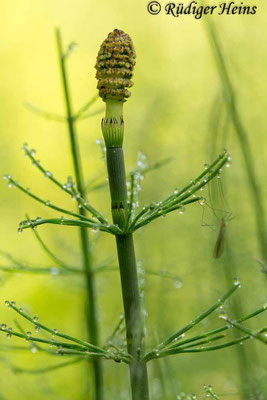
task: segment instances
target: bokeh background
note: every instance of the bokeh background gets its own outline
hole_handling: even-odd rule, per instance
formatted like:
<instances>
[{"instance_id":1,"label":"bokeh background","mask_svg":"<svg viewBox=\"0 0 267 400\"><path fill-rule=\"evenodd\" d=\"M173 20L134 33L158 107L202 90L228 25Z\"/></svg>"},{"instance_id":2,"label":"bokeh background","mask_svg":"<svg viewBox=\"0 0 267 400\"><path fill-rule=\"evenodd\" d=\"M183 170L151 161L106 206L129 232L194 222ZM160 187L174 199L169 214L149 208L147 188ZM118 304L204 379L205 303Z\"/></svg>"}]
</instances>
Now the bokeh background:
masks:
<instances>
[{"instance_id":1,"label":"bokeh background","mask_svg":"<svg viewBox=\"0 0 267 400\"><path fill-rule=\"evenodd\" d=\"M42 197L74 210L75 204L36 170L20 151L24 141L36 149L43 164L63 181L73 173L67 128L64 123L46 120L30 112L24 105L29 102L45 110L63 115L64 107L54 28L60 26L65 46L74 40L78 46L69 59L68 66L73 103L76 110L97 93L94 66L99 46L110 31L118 27L130 34L136 47L137 61L131 98L125 106L126 133L125 148L127 168L135 167L137 151L143 150L152 162L172 157L173 161L164 167L147 175L144 181L141 203L160 200L198 174L225 146L232 155L232 166L224 172L221 180L225 202L217 183L204 193L207 198L213 189L219 193L217 207L235 215L226 228L231 257L225 255L219 260L213 260L213 249L223 212L212 213L207 206L204 213L199 204L191 205L183 215L173 213L166 218L158 220L136 234L137 258L143 260L145 268L170 271L180 277L181 288L171 280L147 276L146 301L148 313L148 347L152 346L212 304L226 289L225 270L238 274L243 287L235 297L245 313L252 311L267 301L267 280L255 258L260 257L255 221L255 213L239 142L222 97L222 87L203 20L196 20L191 16L171 17L161 14L154 16L148 15L145 1L113 0L104 2L57 0L36 1L24 0L9 1L1 0L0 49L1 65L0 88L1 175L8 173ZM267 52L267 4L255 0L259 8L256 16L230 16L209 18L217 28L236 93L238 108L248 134L258 181L265 199L266 194ZM11 274L0 271L0 320L10 326L17 317L3 305L5 300L14 300L51 327L82 338L86 337L84 304L85 290L82 278L31 274ZM14 400L48 399L71 400L88 398L85 363L39 375L31 373L13 373L12 366L33 370L62 361L41 353L7 350L6 345L28 346L15 337L8 341L3 333L0 338L0 398ZM237 348L231 348L211 353L174 356L167 360L151 362L149 369L152 399L175 399L179 392L203 394L203 384L212 384L218 394L228 394L227 399L240 399L240 359ZM28 266L54 266L42 250L29 229L19 236L16 228L25 215L46 217L57 215L15 189L9 189L2 179L0 203L0 248ZM98 300L102 342L108 337L116 324L122 309L119 275L116 271L97 275ZM79 122L77 126L85 176L88 180L106 171L96 141L101 136L100 123L102 114ZM78 265L81 261L77 228L45 225L37 231L53 251L72 265ZM105 362L106 395L108 399L129 399L127 366ZM263 345L252 342L242 345L254 357L246 368L258 388L266 380L266 351ZM111 236L94 236L96 265L109 257L116 266L115 242ZM106 188L89 194L90 201L109 217L109 192ZM195 333L223 324L214 313L207 323L196 328ZM248 325L255 328L267 325L264 315ZM101 109L104 105L99 99L91 110ZM8 265L7 258L1 257L1 266ZM29 326L25 321L19 320L26 330Z\"/></svg>"}]
</instances>

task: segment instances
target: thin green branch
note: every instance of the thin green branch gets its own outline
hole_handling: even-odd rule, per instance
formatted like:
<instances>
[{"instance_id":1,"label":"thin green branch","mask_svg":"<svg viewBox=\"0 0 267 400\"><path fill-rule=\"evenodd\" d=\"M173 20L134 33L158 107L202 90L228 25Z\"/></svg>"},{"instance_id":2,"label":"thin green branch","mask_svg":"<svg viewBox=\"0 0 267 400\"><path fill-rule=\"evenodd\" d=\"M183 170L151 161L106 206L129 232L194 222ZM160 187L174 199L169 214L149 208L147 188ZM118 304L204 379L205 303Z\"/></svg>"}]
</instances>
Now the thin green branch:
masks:
<instances>
[{"instance_id":1,"label":"thin green branch","mask_svg":"<svg viewBox=\"0 0 267 400\"><path fill-rule=\"evenodd\" d=\"M168 345L177 340L183 338L184 334L210 315L213 312L217 309L240 287L240 282L236 281L234 285L230 288L228 292L226 293L221 297L220 297L216 303L206 311L201 314L196 318L179 330L170 336L155 349L148 353L144 356L144 360L146 361L157 356L161 350L167 347Z\"/></svg>"},{"instance_id":2,"label":"thin green branch","mask_svg":"<svg viewBox=\"0 0 267 400\"><path fill-rule=\"evenodd\" d=\"M134 219L128 229L132 232L149 223L155 219L165 215L177 209L182 213L184 209L185 205L198 201L202 201L206 200L202 197L195 198L195 193L200 190L205 186L213 179L221 174L223 166L227 164L230 160L226 152L224 152L194 180L191 181L187 186L180 190L175 190L175 192L164 200L157 203L152 203L148 206L143 207L141 211Z\"/></svg>"},{"instance_id":3,"label":"thin green branch","mask_svg":"<svg viewBox=\"0 0 267 400\"><path fill-rule=\"evenodd\" d=\"M45 111L30 103L26 103L25 105L27 109L41 117L47 119L47 120L51 120L59 122L66 122L66 118L57 114Z\"/></svg>"},{"instance_id":4,"label":"thin green branch","mask_svg":"<svg viewBox=\"0 0 267 400\"><path fill-rule=\"evenodd\" d=\"M223 332L232 328L232 325L229 324L225 326L208 332L194 337L193 338L189 338L185 340L177 342L175 342L167 346L168 349L181 346L182 345L196 341ZM267 310L267 305L264 305L264 306L257 310L237 320L238 323L243 322L248 320L258 315Z\"/></svg>"},{"instance_id":5,"label":"thin green branch","mask_svg":"<svg viewBox=\"0 0 267 400\"><path fill-rule=\"evenodd\" d=\"M105 174L103 175L102 173L102 175L96 178L95 178L88 183L86 187L86 192L90 192L98 190L108 186L108 182L105 178ZM163 159L157 162L149 164L141 171L144 176L148 173L157 170L171 162L174 159L170 157L169 158ZM134 168L129 172L127 176L127 180L130 180L132 175L139 170L138 168ZM96 182L96 180L101 179L102 177L102 181L99 182L94 185L92 184Z\"/></svg>"},{"instance_id":6,"label":"thin green branch","mask_svg":"<svg viewBox=\"0 0 267 400\"><path fill-rule=\"evenodd\" d=\"M51 259L53 261L59 266L62 268L67 269L71 268L63 261L56 256L48 247L41 238L39 234L38 234L36 230L32 230L34 234L35 239L36 238L40 245L46 253Z\"/></svg>"},{"instance_id":7,"label":"thin green branch","mask_svg":"<svg viewBox=\"0 0 267 400\"><path fill-rule=\"evenodd\" d=\"M79 117L79 120L82 120L87 119L92 117L103 113L104 109L105 108L102 108L98 109L92 112L84 114Z\"/></svg>"},{"instance_id":8,"label":"thin green branch","mask_svg":"<svg viewBox=\"0 0 267 400\"><path fill-rule=\"evenodd\" d=\"M117 335L118 333L122 333L120 332L125 329L125 319L124 314L121 314L120 317L119 321L115 327L111 335L110 335L106 341L105 348L106 346L108 347L112 342Z\"/></svg>"},{"instance_id":9,"label":"thin green branch","mask_svg":"<svg viewBox=\"0 0 267 400\"><path fill-rule=\"evenodd\" d=\"M69 266L64 269L55 267L54 266L48 267L42 267L34 266L27 264L23 263L16 259L10 254L6 252L0 251L0 255L1 254L6 258L11 261L13 265L11 266L5 266L1 265L0 270L11 273L14 272L29 273L44 274L48 273L54 275L63 274L76 273L80 273L80 271L76 268L78 267L71 267Z\"/></svg>"},{"instance_id":10,"label":"thin green branch","mask_svg":"<svg viewBox=\"0 0 267 400\"><path fill-rule=\"evenodd\" d=\"M266 345L267 343L267 338L261 335L261 333L267 331L267 328L264 328L259 331L254 331L237 322L226 317L223 317L225 320L237 329L247 334L252 338L254 338L260 341Z\"/></svg>"},{"instance_id":11,"label":"thin green branch","mask_svg":"<svg viewBox=\"0 0 267 400\"><path fill-rule=\"evenodd\" d=\"M87 102L75 113L74 112L74 116L73 116L76 120L79 119L82 114L86 111L97 101L99 97L98 94L96 94Z\"/></svg>"},{"instance_id":12,"label":"thin green branch","mask_svg":"<svg viewBox=\"0 0 267 400\"><path fill-rule=\"evenodd\" d=\"M0 266L0 270L4 272L11 273L22 273L39 274L60 275L60 276L74 274L80 274L83 272L82 271L75 268L68 267L68 268L63 269L56 267L50 266L52 267L42 267L28 266L24 265L26 266Z\"/></svg>"},{"instance_id":13,"label":"thin green branch","mask_svg":"<svg viewBox=\"0 0 267 400\"><path fill-rule=\"evenodd\" d=\"M81 217L80 214L64 209L53 204L52 204L50 200L46 200L42 199L33 193L28 189L25 188L11 177L10 175L6 175L5 178L9 181L8 185L12 185L9 187L15 187L17 188L30 197L49 208L50 208L61 213L65 214L84 219L86 221L96 224L96 221L92 219L85 217L86 216Z\"/></svg>"},{"instance_id":14,"label":"thin green branch","mask_svg":"<svg viewBox=\"0 0 267 400\"><path fill-rule=\"evenodd\" d=\"M108 220L103 217L103 215L92 206L82 197L80 192L73 190L74 186L72 179L69 179L67 183L63 184L57 180L51 172L47 170L41 165L40 161L36 159L35 154L35 150L30 150L25 142L23 149L26 155L30 158L32 162L44 175L46 177L59 187L63 191L72 197L72 199L77 201L80 206L85 208L88 211L102 223L108 224Z\"/></svg>"},{"instance_id":15,"label":"thin green branch","mask_svg":"<svg viewBox=\"0 0 267 400\"><path fill-rule=\"evenodd\" d=\"M112 225L107 226L102 224L92 223L86 221L75 219L71 219L62 217L60 218L53 218L43 219L39 218L34 220L25 220L21 222L20 223L20 228L19 228L21 231L25 229L31 228L35 228L40 225L47 224L52 224L70 226L78 226L83 227L90 228L94 230L98 230L116 235L118 235L122 234L122 232L117 226L110 224Z\"/></svg>"},{"instance_id":16,"label":"thin green branch","mask_svg":"<svg viewBox=\"0 0 267 400\"><path fill-rule=\"evenodd\" d=\"M165 347L172 342L177 338L178 338L186 332L194 327L200 322L205 319L212 313L217 309L239 288L240 288L240 282L236 281L232 287L221 297L220 297L216 303L207 310L201 314L184 327L179 330L167 338L164 342L159 345L160 350L161 349Z\"/></svg>"},{"instance_id":17,"label":"thin green branch","mask_svg":"<svg viewBox=\"0 0 267 400\"><path fill-rule=\"evenodd\" d=\"M204 344L225 337L225 335L218 335L213 338L205 339L209 337L230 329L234 326L231 320L231 323L229 323L225 326L195 337L187 339L182 341L176 342L176 340L184 336L184 333L173 342L169 345L162 349L158 346L157 348L150 352L145 355L144 360L147 362L153 359L167 356L176 354L196 352L210 351L217 350L237 344L242 344L246 340L253 338L253 333L249 330L242 330L246 333L250 333L246 336L240 337L232 341L214 346L196 348L195 346ZM263 312L267 310L267 305L265 304L264 306L257 310L235 321L234 320L235 324L240 325L239 323L250 319ZM267 331L267 328L263 328L255 333L262 338L261 334ZM243 325L240 326L243 328Z\"/></svg>"},{"instance_id":18,"label":"thin green branch","mask_svg":"<svg viewBox=\"0 0 267 400\"><path fill-rule=\"evenodd\" d=\"M33 374L33 375L46 373L76 364L82 361L84 361L84 358L79 358L79 357L72 360L68 361L60 363L60 364L53 365L41 368L36 368L32 369L22 368L17 366L13 366L12 368L15 373L26 374Z\"/></svg>"},{"instance_id":19,"label":"thin green branch","mask_svg":"<svg viewBox=\"0 0 267 400\"><path fill-rule=\"evenodd\" d=\"M37 319L34 317L32 318L28 315L21 309L17 308L14 302L6 302L7 306L11 308L34 325L47 332L55 336L57 336L74 342L77 343L83 347L93 351L101 352L105 352L102 348L98 347L87 342L59 332L57 329L51 329L39 322L38 317Z\"/></svg>"},{"instance_id":20,"label":"thin green branch","mask_svg":"<svg viewBox=\"0 0 267 400\"><path fill-rule=\"evenodd\" d=\"M204 385L204 389L206 393L206 397L210 397L216 400L219 400L219 397L218 396L214 391L211 385L207 386L208 385Z\"/></svg>"},{"instance_id":21,"label":"thin green branch","mask_svg":"<svg viewBox=\"0 0 267 400\"><path fill-rule=\"evenodd\" d=\"M100 357L113 360L117 362L124 362L129 363L129 355L124 352L116 352L116 353L108 351L100 347L60 332L56 329L51 329L39 322L37 317L32 318L21 309L17 308L15 302L10 302L6 301L6 305L11 308L27 320L34 325L35 332L39 332L41 330L48 332L52 335L52 340L32 336L31 332L24 333L23 329L19 328L20 332L13 331L11 328L7 328L6 324L2 324L0 327L1 331L6 333L8 338L15 336L30 342L47 344L51 346L56 346L58 349L58 354L77 355L93 358ZM59 337L74 343L63 342L54 339L54 337Z\"/></svg>"}]
</instances>

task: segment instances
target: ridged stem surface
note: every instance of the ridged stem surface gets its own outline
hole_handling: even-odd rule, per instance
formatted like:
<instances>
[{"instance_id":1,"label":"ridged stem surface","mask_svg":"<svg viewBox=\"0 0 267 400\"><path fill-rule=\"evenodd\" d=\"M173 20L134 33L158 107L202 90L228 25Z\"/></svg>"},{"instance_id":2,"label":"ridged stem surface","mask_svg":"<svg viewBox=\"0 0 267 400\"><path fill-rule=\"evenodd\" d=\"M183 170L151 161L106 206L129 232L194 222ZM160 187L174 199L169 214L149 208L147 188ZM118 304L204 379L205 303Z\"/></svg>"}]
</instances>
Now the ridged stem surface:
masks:
<instances>
[{"instance_id":1,"label":"ridged stem surface","mask_svg":"<svg viewBox=\"0 0 267 400\"><path fill-rule=\"evenodd\" d=\"M141 311L134 243L132 234L116 235L116 241L120 272L122 292L126 325L126 334L128 351L132 358L130 365L130 374L132 397L133 400L149 400L149 395L147 369L146 363L140 361L144 348L144 335ZM125 166L122 146L123 132L121 136L121 147L112 147L112 132L109 131L107 154L107 161L111 200L112 215L114 224L118 224L121 229L124 228L127 216L127 194L125 172ZM122 110L123 101L111 100L106 101L107 108L105 121L122 121L123 125ZM118 144L117 131L115 140ZM105 139L105 132L103 132Z\"/></svg>"}]
</instances>

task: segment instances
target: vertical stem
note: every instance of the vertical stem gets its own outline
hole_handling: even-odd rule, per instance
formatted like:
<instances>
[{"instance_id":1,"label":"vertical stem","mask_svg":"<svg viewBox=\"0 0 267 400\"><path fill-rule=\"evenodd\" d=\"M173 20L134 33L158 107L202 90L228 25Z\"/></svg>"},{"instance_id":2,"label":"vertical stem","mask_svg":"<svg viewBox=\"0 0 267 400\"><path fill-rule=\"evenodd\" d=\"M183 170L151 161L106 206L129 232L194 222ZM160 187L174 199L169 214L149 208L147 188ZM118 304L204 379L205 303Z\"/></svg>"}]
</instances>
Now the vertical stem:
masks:
<instances>
[{"instance_id":1,"label":"vertical stem","mask_svg":"<svg viewBox=\"0 0 267 400\"><path fill-rule=\"evenodd\" d=\"M211 23L207 22L206 26L207 26L213 51L222 83L226 106L231 117L233 125L237 134L240 143L240 147L242 152L247 175L252 197L254 204L255 213L258 235L258 240L262 256L262 260L265 266L263 272L267 272L267 244L266 221L265 212L260 188L257 183L257 179L254 167L254 161L249 142L247 133L241 119L236 103L235 95L233 87L226 65L219 41L214 27Z\"/></svg>"},{"instance_id":2,"label":"vertical stem","mask_svg":"<svg viewBox=\"0 0 267 400\"><path fill-rule=\"evenodd\" d=\"M250 345L250 349L246 347L242 346L236 346L236 350L238 357L238 365L240 373L240 392L242 400L250 400L251 398L256 399L261 395L263 395L261 385L259 380L257 374L255 366L259 365L259 361L255 350L255 344L251 342ZM237 276L236 265L231 249L230 242L226 240L226 256L223 268L227 287L233 282L233 278ZM235 318L240 315L244 315L241 298L233 298L231 305L231 313L233 313L233 317ZM233 331L235 338L238 338L240 336L236 329Z\"/></svg>"},{"instance_id":3,"label":"vertical stem","mask_svg":"<svg viewBox=\"0 0 267 400\"><path fill-rule=\"evenodd\" d=\"M132 234L116 235L117 250L120 270L121 283L126 325L126 335L128 351L132 358L130 365L130 375L132 395L132 400L149 400L149 395L147 369L146 364L140 360L144 349L144 332L141 311L137 272L133 236ZM125 166L122 146L123 136L122 101L108 99L106 102L107 107L106 114L104 121L105 125L103 131L104 136L107 147L107 162L111 200L112 213L114 224L118 224L121 229L125 228L125 223L127 219L127 194L125 172Z\"/></svg>"},{"instance_id":4,"label":"vertical stem","mask_svg":"<svg viewBox=\"0 0 267 400\"><path fill-rule=\"evenodd\" d=\"M68 125L72 156L74 167L75 177L77 184L77 188L83 198L85 198L84 183L79 148L76 135L75 126L75 119L72 112L71 101L65 63L65 59L62 47L61 35L58 29L56 33L60 64L62 78ZM88 301L88 327L89 341L93 344L98 345L99 337L97 315L96 293L94 275L92 271L92 266L88 230L84 227L80 227L80 240L83 259L84 272L86 280ZM102 364L101 360L97 359L93 361L93 368L95 391L95 400L103 400L104 394ZM79 208L80 215L85 216L86 212L84 208Z\"/></svg>"}]
</instances>

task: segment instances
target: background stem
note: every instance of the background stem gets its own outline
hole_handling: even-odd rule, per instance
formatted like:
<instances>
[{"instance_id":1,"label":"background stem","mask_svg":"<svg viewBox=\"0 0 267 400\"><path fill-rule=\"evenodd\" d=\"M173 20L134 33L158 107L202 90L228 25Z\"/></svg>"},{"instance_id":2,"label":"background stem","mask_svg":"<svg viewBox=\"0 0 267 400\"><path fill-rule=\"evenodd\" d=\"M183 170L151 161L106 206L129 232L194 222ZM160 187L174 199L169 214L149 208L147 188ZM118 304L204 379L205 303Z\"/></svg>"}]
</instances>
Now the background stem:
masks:
<instances>
[{"instance_id":1,"label":"background stem","mask_svg":"<svg viewBox=\"0 0 267 400\"><path fill-rule=\"evenodd\" d=\"M206 26L212 48L220 77L222 85L225 104L230 116L240 144L240 148L243 156L245 168L251 193L251 195L254 206L258 239L262 261L264 265L264 272L267 272L267 246L266 223L266 219L261 190L259 186L254 166L255 164L249 142L249 138L238 109L236 101L235 91L231 81L219 39L214 26L211 22L206 22L205 26Z\"/></svg>"},{"instance_id":2,"label":"background stem","mask_svg":"<svg viewBox=\"0 0 267 400\"><path fill-rule=\"evenodd\" d=\"M80 227L80 240L83 259L84 272L86 280L87 290L87 303L88 310L87 314L88 334L89 340L92 344L97 345L99 344L99 333L97 317L97 310L95 286L95 281L92 269L91 255L88 229L84 227ZM75 119L72 111L70 94L65 63L64 53L62 47L61 35L59 30L56 30L56 34L59 56L65 102L66 106L67 119L71 148L71 152L73 160L75 176L78 191L85 200L86 198L86 194L84 188L84 184L79 149L75 128ZM95 400L103 400L104 394L102 364L101 360L93 360L93 370L95 389ZM86 210L83 208L79 208L79 214L86 217Z\"/></svg>"}]
</instances>

